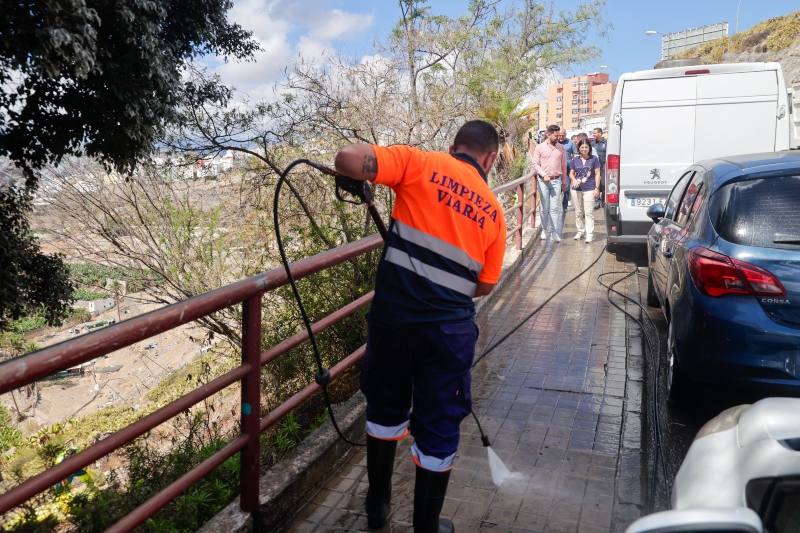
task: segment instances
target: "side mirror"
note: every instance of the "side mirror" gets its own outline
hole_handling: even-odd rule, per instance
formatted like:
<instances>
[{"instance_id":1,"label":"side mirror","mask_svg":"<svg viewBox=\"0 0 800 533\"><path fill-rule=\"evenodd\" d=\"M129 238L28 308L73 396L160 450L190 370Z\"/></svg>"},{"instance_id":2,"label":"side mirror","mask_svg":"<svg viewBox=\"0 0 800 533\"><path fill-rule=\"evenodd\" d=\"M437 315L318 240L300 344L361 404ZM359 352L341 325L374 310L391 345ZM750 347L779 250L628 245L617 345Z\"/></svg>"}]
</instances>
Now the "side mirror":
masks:
<instances>
[{"instance_id":1,"label":"side mirror","mask_svg":"<svg viewBox=\"0 0 800 533\"><path fill-rule=\"evenodd\" d=\"M664 218L665 214L664 206L660 203L656 203L648 208L646 214L654 223L658 223L662 219Z\"/></svg>"},{"instance_id":2,"label":"side mirror","mask_svg":"<svg viewBox=\"0 0 800 533\"><path fill-rule=\"evenodd\" d=\"M626 529L626 533L692 533L696 532L711 533L763 533L763 525L757 513L746 507L730 508L670 510L656 513L646 516L637 520Z\"/></svg>"}]
</instances>

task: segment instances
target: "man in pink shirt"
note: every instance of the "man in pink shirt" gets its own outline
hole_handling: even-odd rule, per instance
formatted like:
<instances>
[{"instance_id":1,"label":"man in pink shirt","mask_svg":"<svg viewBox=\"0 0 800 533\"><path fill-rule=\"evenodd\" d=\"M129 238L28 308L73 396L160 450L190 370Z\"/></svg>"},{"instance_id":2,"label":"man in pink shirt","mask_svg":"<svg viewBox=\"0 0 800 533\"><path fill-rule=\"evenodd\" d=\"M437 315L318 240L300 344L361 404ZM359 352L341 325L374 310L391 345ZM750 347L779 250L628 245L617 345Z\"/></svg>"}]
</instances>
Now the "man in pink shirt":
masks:
<instances>
[{"instance_id":1,"label":"man in pink shirt","mask_svg":"<svg viewBox=\"0 0 800 533\"><path fill-rule=\"evenodd\" d=\"M559 231L562 213L560 200L566 190L567 169L565 148L558 141L560 127L556 125L550 125L547 129L547 137L546 141L536 146L533 156L533 169L538 175L538 186L541 208L542 230L541 239L545 240L548 234L552 233L553 242L561 242Z\"/></svg>"}]
</instances>

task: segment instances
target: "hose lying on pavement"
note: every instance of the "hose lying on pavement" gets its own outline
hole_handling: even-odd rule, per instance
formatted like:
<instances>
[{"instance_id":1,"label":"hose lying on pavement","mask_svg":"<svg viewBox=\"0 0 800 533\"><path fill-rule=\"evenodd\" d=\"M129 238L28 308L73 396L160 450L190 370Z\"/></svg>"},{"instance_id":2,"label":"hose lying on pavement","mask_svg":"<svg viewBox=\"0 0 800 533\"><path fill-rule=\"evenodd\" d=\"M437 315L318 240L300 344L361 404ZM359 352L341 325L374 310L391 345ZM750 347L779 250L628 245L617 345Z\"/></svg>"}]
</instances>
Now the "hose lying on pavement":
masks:
<instances>
[{"instance_id":1,"label":"hose lying on pavement","mask_svg":"<svg viewBox=\"0 0 800 533\"><path fill-rule=\"evenodd\" d=\"M654 511L659 458L661 462L662 474L667 496L669 498L671 490L666 468L666 461L663 448L663 439L660 421L660 415L658 381L661 358L660 341L657 337L655 344L656 348L656 357L653 357L653 351L651 337L641 320L627 311L611 299L612 292L640 308L643 316L646 316L654 331L658 331L657 327L645 308L638 301L612 288L618 284L634 275L643 276L638 267L632 260L622 257L634 264L634 271L613 271L599 274L596 280L607 289L607 299L611 304L633 320L640 328L646 340L646 347L651 360L653 395L653 432L655 451L651 479L649 499L650 513ZM602 282L602 277L612 274L627 274L623 277L608 285Z\"/></svg>"}]
</instances>

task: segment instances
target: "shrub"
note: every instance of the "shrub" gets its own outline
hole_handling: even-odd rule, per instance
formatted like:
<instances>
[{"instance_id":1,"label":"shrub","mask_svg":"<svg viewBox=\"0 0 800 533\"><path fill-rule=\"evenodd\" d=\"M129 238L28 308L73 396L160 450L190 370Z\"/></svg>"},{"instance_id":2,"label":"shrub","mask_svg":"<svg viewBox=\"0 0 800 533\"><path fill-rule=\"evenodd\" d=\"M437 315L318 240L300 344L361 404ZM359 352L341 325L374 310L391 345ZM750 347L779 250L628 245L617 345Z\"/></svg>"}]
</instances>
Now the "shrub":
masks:
<instances>
[{"instance_id":1,"label":"shrub","mask_svg":"<svg viewBox=\"0 0 800 533\"><path fill-rule=\"evenodd\" d=\"M22 433L17 428L12 425L11 416L7 409L0 403L0 455L2 455L13 447L19 446L23 441Z\"/></svg>"},{"instance_id":2,"label":"shrub","mask_svg":"<svg viewBox=\"0 0 800 533\"><path fill-rule=\"evenodd\" d=\"M112 297L109 293L103 292L98 292L86 289L81 288L73 291L72 297L77 300L87 300L89 301L108 298Z\"/></svg>"},{"instance_id":3,"label":"shrub","mask_svg":"<svg viewBox=\"0 0 800 533\"><path fill-rule=\"evenodd\" d=\"M16 333L25 333L46 326L47 322L43 316L36 314L20 318L13 322L11 329Z\"/></svg>"},{"instance_id":4,"label":"shrub","mask_svg":"<svg viewBox=\"0 0 800 533\"><path fill-rule=\"evenodd\" d=\"M76 322L85 322L91 320L91 314L88 309L81 307L73 308L73 312L71 318Z\"/></svg>"}]
</instances>

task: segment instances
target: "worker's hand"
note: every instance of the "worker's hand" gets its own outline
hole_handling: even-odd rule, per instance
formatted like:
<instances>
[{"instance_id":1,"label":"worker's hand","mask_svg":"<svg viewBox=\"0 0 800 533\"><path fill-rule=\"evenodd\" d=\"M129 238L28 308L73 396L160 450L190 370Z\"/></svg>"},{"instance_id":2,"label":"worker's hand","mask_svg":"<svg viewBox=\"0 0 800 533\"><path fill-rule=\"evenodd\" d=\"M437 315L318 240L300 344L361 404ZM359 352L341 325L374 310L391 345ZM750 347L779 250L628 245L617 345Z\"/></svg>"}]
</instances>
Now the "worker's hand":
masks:
<instances>
[{"instance_id":1,"label":"worker's hand","mask_svg":"<svg viewBox=\"0 0 800 533\"><path fill-rule=\"evenodd\" d=\"M600 191L597 189L595 189L594 192L594 198L596 199L600 197Z\"/></svg>"},{"instance_id":2,"label":"worker's hand","mask_svg":"<svg viewBox=\"0 0 800 533\"><path fill-rule=\"evenodd\" d=\"M573 188L577 189L579 187L580 183L577 179L573 178L571 181L573 186Z\"/></svg>"},{"instance_id":3,"label":"worker's hand","mask_svg":"<svg viewBox=\"0 0 800 533\"><path fill-rule=\"evenodd\" d=\"M367 144L351 144L341 149L337 154L335 158L335 165L336 171L345 176L362 181L373 180L377 177L378 167L376 156L372 146Z\"/></svg>"},{"instance_id":4,"label":"worker's hand","mask_svg":"<svg viewBox=\"0 0 800 533\"><path fill-rule=\"evenodd\" d=\"M548 176L543 176L543 181L548 182L552 181L550 180L552 179Z\"/></svg>"}]
</instances>

